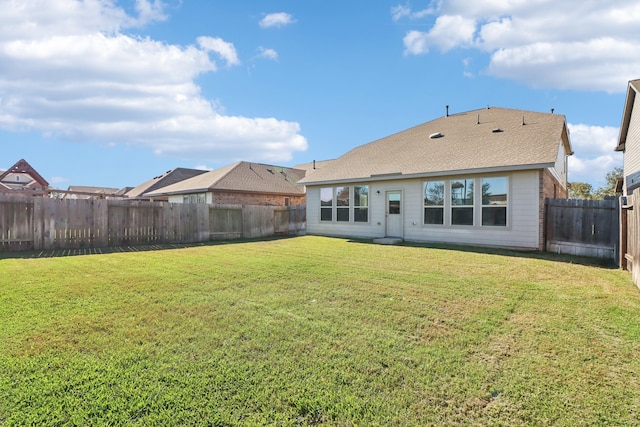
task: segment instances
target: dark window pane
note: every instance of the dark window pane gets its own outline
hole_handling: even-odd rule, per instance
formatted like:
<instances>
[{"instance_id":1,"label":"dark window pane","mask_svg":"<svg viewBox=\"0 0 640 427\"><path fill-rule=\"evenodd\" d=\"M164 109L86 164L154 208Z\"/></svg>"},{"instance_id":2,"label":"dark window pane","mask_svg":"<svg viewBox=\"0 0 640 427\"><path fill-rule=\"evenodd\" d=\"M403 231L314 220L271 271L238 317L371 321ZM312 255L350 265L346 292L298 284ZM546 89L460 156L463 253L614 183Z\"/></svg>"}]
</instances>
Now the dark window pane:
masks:
<instances>
[{"instance_id":1,"label":"dark window pane","mask_svg":"<svg viewBox=\"0 0 640 427\"><path fill-rule=\"evenodd\" d=\"M482 207L482 226L506 226L506 214L507 210L506 207Z\"/></svg>"},{"instance_id":2,"label":"dark window pane","mask_svg":"<svg viewBox=\"0 0 640 427\"><path fill-rule=\"evenodd\" d=\"M444 218L443 214L444 210L443 208L424 208L424 224L438 224L440 225L444 223Z\"/></svg>"},{"instance_id":3,"label":"dark window pane","mask_svg":"<svg viewBox=\"0 0 640 427\"><path fill-rule=\"evenodd\" d=\"M355 208L354 211L354 221L357 222L368 222L368 209L366 208Z\"/></svg>"},{"instance_id":4,"label":"dark window pane","mask_svg":"<svg viewBox=\"0 0 640 427\"><path fill-rule=\"evenodd\" d=\"M332 209L330 208L321 208L321 221L332 221Z\"/></svg>"},{"instance_id":5,"label":"dark window pane","mask_svg":"<svg viewBox=\"0 0 640 427\"><path fill-rule=\"evenodd\" d=\"M349 209L347 208L338 208L337 211L337 221L349 221Z\"/></svg>"},{"instance_id":6,"label":"dark window pane","mask_svg":"<svg viewBox=\"0 0 640 427\"><path fill-rule=\"evenodd\" d=\"M452 225L473 225L473 207L456 208L452 208L451 212L452 216L451 221Z\"/></svg>"}]
</instances>

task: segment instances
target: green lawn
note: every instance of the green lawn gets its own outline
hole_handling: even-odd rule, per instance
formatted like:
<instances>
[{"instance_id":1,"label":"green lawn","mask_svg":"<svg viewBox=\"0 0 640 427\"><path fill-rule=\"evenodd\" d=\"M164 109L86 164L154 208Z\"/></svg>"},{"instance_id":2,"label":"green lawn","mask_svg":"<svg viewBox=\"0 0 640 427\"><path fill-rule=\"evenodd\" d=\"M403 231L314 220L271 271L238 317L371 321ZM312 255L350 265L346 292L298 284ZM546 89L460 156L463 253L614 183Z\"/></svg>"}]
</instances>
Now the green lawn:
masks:
<instances>
[{"instance_id":1,"label":"green lawn","mask_svg":"<svg viewBox=\"0 0 640 427\"><path fill-rule=\"evenodd\" d=\"M638 425L640 417L640 293L626 272L549 255L504 251L481 252L413 246L381 246L345 240L309 236L296 238L156 251L34 259L0 259L0 425L366 425L400 426L405 425Z\"/></svg>"}]
</instances>

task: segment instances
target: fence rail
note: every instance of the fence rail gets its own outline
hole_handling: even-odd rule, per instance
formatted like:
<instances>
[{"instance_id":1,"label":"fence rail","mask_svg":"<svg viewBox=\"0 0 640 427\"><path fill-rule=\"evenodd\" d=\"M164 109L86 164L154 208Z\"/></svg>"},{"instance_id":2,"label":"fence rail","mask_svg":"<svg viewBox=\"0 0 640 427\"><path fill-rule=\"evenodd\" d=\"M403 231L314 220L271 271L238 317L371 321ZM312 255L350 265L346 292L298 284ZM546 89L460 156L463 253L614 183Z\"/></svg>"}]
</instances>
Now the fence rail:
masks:
<instances>
[{"instance_id":1,"label":"fence rail","mask_svg":"<svg viewBox=\"0 0 640 427\"><path fill-rule=\"evenodd\" d=\"M619 252L619 199L597 200L555 199L547 199L545 217L545 249L550 252L564 253L576 255L606 258L617 260Z\"/></svg>"},{"instance_id":2,"label":"fence rail","mask_svg":"<svg viewBox=\"0 0 640 427\"><path fill-rule=\"evenodd\" d=\"M304 206L289 207L271 206L257 206L188 204L100 199L77 199L23 198L0 196L0 251L75 249L177 243L191 243L242 238L254 238L298 234L306 228L306 214Z\"/></svg>"}]
</instances>

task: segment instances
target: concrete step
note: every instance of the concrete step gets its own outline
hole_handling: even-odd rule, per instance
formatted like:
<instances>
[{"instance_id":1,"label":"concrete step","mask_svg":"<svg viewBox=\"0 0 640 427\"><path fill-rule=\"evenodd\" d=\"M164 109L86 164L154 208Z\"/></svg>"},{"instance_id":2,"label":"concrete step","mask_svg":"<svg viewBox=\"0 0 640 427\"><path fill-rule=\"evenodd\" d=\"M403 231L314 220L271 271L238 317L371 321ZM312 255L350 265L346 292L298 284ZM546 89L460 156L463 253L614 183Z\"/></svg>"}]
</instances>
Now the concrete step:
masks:
<instances>
[{"instance_id":1,"label":"concrete step","mask_svg":"<svg viewBox=\"0 0 640 427\"><path fill-rule=\"evenodd\" d=\"M393 245L401 243L403 240L402 238L392 237L385 237L383 238L379 238L373 239L373 244Z\"/></svg>"}]
</instances>

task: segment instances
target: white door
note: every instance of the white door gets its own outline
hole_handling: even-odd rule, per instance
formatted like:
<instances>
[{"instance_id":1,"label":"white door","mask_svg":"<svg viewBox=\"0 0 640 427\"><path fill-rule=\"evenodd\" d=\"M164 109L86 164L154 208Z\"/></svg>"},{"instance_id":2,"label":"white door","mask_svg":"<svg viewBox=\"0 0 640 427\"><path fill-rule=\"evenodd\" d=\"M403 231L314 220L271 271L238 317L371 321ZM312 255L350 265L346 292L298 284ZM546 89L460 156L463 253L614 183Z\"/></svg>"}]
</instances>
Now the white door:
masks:
<instances>
[{"instance_id":1,"label":"white door","mask_svg":"<svg viewBox=\"0 0 640 427\"><path fill-rule=\"evenodd\" d=\"M386 194L386 237L396 237L403 238L403 234L402 195L401 191L388 191Z\"/></svg>"}]
</instances>

